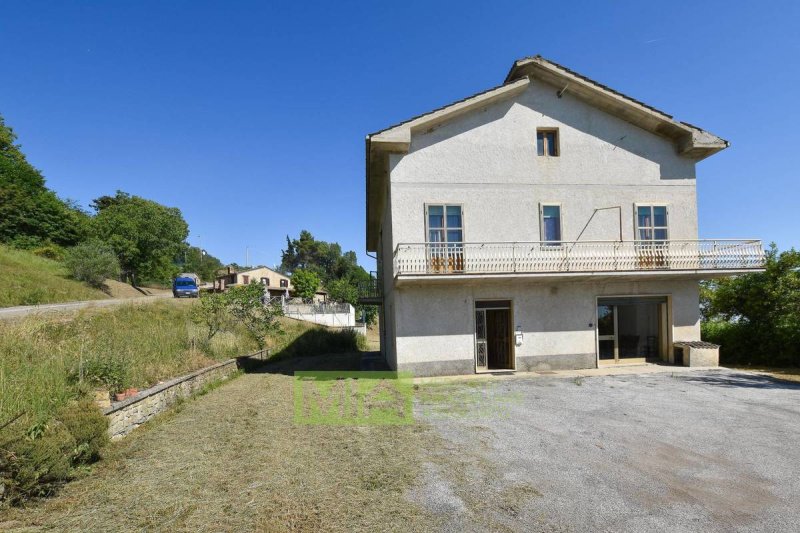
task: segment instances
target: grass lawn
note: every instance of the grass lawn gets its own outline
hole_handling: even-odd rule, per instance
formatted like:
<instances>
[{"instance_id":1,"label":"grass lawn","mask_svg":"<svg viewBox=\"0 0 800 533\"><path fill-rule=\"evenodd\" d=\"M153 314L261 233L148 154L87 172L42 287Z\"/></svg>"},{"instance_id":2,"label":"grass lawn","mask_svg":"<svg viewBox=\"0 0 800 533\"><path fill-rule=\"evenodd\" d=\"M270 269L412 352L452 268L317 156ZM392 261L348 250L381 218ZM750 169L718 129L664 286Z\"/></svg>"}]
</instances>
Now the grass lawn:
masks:
<instances>
[{"instance_id":1,"label":"grass lawn","mask_svg":"<svg viewBox=\"0 0 800 533\"><path fill-rule=\"evenodd\" d=\"M70 530L139 531L144 530L205 531L420 531L437 527L438 521L404 497L423 469L423 449L432 449L434 436L423 425L346 427L342 426L297 425L293 421L291 369L358 369L359 353L299 359L299 366L283 359L268 367L270 372L246 374L150 423L109 448L108 457L96 466L93 473L66 486L58 496L21 509L6 510L0 521L23 528Z\"/></svg>"},{"instance_id":2,"label":"grass lawn","mask_svg":"<svg viewBox=\"0 0 800 533\"><path fill-rule=\"evenodd\" d=\"M101 290L92 288L83 283L68 278L63 265L59 262L37 256L29 252L15 249L0 245L0 294L0 307L4 307L75 301L104 299L110 297Z\"/></svg>"}]
</instances>

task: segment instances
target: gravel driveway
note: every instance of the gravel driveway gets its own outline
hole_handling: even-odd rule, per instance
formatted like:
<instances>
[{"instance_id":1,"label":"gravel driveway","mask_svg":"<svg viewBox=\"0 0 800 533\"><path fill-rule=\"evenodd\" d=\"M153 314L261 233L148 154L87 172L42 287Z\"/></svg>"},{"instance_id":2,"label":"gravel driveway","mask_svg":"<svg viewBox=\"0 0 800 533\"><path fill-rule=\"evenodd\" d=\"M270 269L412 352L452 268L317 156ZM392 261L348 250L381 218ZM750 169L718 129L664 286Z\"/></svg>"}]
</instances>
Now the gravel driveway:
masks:
<instances>
[{"instance_id":1,"label":"gravel driveway","mask_svg":"<svg viewBox=\"0 0 800 533\"><path fill-rule=\"evenodd\" d=\"M410 496L412 500L445 519L446 530L575 531L789 531L800 525L800 385L777 381L767 376L723 370L574 378L538 377L422 385L416 407L417 415L431 424L442 443L438 452L428 454L422 480Z\"/></svg>"}]
</instances>

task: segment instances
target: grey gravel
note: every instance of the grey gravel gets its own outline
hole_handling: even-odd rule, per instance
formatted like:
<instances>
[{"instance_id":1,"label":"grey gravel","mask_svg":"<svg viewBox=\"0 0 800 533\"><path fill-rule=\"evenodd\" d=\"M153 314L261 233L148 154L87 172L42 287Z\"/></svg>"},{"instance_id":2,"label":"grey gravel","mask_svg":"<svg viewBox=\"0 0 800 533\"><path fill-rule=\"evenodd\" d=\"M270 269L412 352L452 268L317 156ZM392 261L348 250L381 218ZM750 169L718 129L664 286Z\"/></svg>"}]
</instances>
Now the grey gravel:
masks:
<instances>
[{"instance_id":1,"label":"grey gravel","mask_svg":"<svg viewBox=\"0 0 800 533\"><path fill-rule=\"evenodd\" d=\"M572 378L543 377L422 385L415 406L417 418L432 425L445 451L431 452L421 481L409 497L442 518L444 531L508 530L513 531L800 531L800 386L759 375L722 369L706 371Z\"/></svg>"}]
</instances>

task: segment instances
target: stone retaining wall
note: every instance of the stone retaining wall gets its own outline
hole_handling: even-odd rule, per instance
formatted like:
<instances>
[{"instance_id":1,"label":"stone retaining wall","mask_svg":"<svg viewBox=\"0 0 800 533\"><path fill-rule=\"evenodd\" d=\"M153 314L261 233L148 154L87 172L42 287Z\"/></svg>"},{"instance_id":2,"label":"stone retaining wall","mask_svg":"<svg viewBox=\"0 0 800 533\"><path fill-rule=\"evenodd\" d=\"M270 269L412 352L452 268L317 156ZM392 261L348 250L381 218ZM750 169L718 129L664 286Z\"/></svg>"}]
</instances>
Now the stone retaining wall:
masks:
<instances>
[{"instance_id":1,"label":"stone retaining wall","mask_svg":"<svg viewBox=\"0 0 800 533\"><path fill-rule=\"evenodd\" d=\"M142 391L135 396L113 404L103 411L109 422L109 434L112 439L118 439L124 437L140 425L167 409L181 399L189 396L209 383L228 378L240 368L248 359L262 360L266 357L264 351L236 359L231 359L168 381Z\"/></svg>"}]
</instances>

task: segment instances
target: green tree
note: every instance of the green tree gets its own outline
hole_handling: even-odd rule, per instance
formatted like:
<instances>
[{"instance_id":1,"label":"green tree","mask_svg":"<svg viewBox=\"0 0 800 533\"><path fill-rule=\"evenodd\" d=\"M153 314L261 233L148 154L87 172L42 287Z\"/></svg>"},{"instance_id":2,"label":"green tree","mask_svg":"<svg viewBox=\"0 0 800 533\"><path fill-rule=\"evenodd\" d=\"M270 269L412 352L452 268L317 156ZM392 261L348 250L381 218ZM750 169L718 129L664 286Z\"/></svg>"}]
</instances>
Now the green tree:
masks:
<instances>
[{"instance_id":1,"label":"green tree","mask_svg":"<svg viewBox=\"0 0 800 533\"><path fill-rule=\"evenodd\" d=\"M285 273L291 273L299 269L316 273L334 301L346 302L355 306L357 314L363 316L367 323L374 323L377 317L377 306L363 306L358 303L358 288L361 283L367 283L370 279L370 274L362 267L358 265L356 253L352 251L343 252L339 244L316 240L310 232L303 230L297 239L290 239L287 235L287 247L282 252L280 270ZM292 285L297 285L293 276Z\"/></svg>"},{"instance_id":2,"label":"green tree","mask_svg":"<svg viewBox=\"0 0 800 533\"><path fill-rule=\"evenodd\" d=\"M220 331L224 329L229 321L229 311L228 307L229 303L228 293L204 293L200 299L199 305L193 306L191 314L191 319L196 323L204 327L206 332L208 342Z\"/></svg>"},{"instance_id":3,"label":"green tree","mask_svg":"<svg viewBox=\"0 0 800 533\"><path fill-rule=\"evenodd\" d=\"M129 276L134 284L143 280L166 282L180 270L173 262L188 235L188 226L178 208L171 208L143 198L118 191L113 199L103 197L94 202L97 213L93 220L93 230L96 236L111 246L115 251L125 274Z\"/></svg>"},{"instance_id":4,"label":"green tree","mask_svg":"<svg viewBox=\"0 0 800 533\"><path fill-rule=\"evenodd\" d=\"M767 364L777 366L800 366L800 252L793 249L779 253L774 243L767 253L765 272L726 278L704 283L701 289L701 308L704 321L702 325L704 338L722 345L721 358L727 362Z\"/></svg>"},{"instance_id":5,"label":"green tree","mask_svg":"<svg viewBox=\"0 0 800 533\"><path fill-rule=\"evenodd\" d=\"M88 215L71 202L62 200L52 191L47 188L41 172L30 164L16 142L17 137L0 115L0 242L5 242L23 248L33 248L51 242L61 246L73 246L87 237L89 219Z\"/></svg>"},{"instance_id":6,"label":"green tree","mask_svg":"<svg viewBox=\"0 0 800 533\"><path fill-rule=\"evenodd\" d=\"M320 286L321 281L318 275L311 270L298 269L292 274L291 281L296 294L305 300L309 300L313 298Z\"/></svg>"},{"instance_id":7,"label":"green tree","mask_svg":"<svg viewBox=\"0 0 800 533\"><path fill-rule=\"evenodd\" d=\"M260 350L264 348L269 337L280 333L281 329L277 318L283 314L280 304L275 302L265 303L265 290L264 285L254 282L246 285L239 285L231 287L226 294L226 300L227 308L235 320L242 325L257 344Z\"/></svg>"},{"instance_id":8,"label":"green tree","mask_svg":"<svg viewBox=\"0 0 800 533\"><path fill-rule=\"evenodd\" d=\"M179 265L182 272L192 272L197 274L203 281L213 281L216 275L216 272L224 267L223 263L216 257L207 253L197 247L184 244L174 261L175 263Z\"/></svg>"},{"instance_id":9,"label":"green tree","mask_svg":"<svg viewBox=\"0 0 800 533\"><path fill-rule=\"evenodd\" d=\"M116 255L111 247L99 241L87 241L67 250L64 262L70 274L74 279L85 282L94 287L102 287L106 278L117 278L120 273L120 265Z\"/></svg>"}]
</instances>

